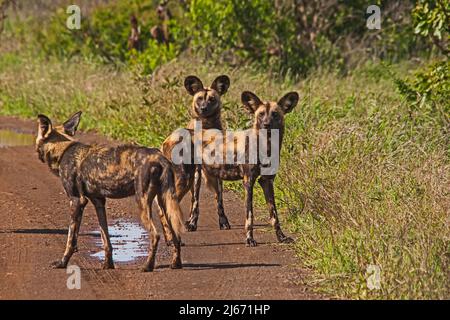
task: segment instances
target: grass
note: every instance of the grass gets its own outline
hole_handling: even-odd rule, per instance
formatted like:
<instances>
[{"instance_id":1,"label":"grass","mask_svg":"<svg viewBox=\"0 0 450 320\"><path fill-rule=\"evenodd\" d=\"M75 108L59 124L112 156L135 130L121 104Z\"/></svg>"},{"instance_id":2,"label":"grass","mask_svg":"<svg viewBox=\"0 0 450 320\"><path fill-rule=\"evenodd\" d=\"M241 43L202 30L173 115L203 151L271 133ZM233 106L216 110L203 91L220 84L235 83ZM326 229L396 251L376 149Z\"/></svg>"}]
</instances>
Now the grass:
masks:
<instances>
[{"instance_id":1,"label":"grass","mask_svg":"<svg viewBox=\"0 0 450 320\"><path fill-rule=\"evenodd\" d=\"M344 297L373 298L448 298L449 220L450 205L448 186L450 182L448 120L424 106L418 108L408 105L397 95L390 79L382 76L375 78L370 72L362 70L344 79L335 79L331 76L313 78L305 83L302 91L307 93L303 110L289 119L292 145L285 149L278 190L284 205L290 213L289 220L298 237L296 247L300 261L322 275L321 287L327 292ZM368 291L366 270L369 265L378 265L381 269L382 283L381 290Z\"/></svg>"},{"instance_id":2,"label":"grass","mask_svg":"<svg viewBox=\"0 0 450 320\"><path fill-rule=\"evenodd\" d=\"M308 281L320 291L342 298L385 299L449 299L449 271L450 153L448 105L437 109L426 103L418 106L409 104L401 98L387 70L404 76L414 67L407 63L387 67L378 63L369 63L344 77L331 73L316 73L297 83L288 79L274 79L250 66L235 68L208 64L188 54L162 66L151 76L143 77L124 68L118 69L82 60L62 60L30 54L27 50L2 41L0 48L0 114L33 118L40 112L62 121L75 111L84 110L81 130L95 130L110 137L157 147L169 133L188 122L191 98L182 87L184 76L195 73L208 85L219 74L228 74L232 81L230 90L224 97L224 119L230 129L247 127L250 119L238 101L242 90L252 90L264 99L277 99L291 89L301 93L301 103L287 118L287 131L282 152L281 168L276 181L277 201L286 227L296 235L295 248L299 263L313 271ZM381 268L381 289L371 291L367 285L369 264ZM262 206L262 196L258 190L257 203ZM238 184L228 184L229 188L240 190Z\"/></svg>"}]
</instances>

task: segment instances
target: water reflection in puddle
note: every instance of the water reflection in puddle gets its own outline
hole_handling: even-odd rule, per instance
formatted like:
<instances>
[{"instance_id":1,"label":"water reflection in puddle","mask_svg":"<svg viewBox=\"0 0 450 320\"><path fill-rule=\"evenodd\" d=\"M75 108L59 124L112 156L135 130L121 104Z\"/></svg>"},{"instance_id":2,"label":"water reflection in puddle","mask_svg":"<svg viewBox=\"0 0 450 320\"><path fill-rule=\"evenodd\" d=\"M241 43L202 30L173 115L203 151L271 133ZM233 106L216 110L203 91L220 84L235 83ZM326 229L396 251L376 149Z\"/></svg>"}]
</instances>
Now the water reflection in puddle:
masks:
<instances>
[{"instance_id":1,"label":"water reflection in puddle","mask_svg":"<svg viewBox=\"0 0 450 320\"><path fill-rule=\"evenodd\" d=\"M33 145L35 141L35 137L32 134L22 133L11 130L0 129L0 148L2 147L13 146L24 146Z\"/></svg>"},{"instance_id":2,"label":"water reflection in puddle","mask_svg":"<svg viewBox=\"0 0 450 320\"><path fill-rule=\"evenodd\" d=\"M113 260L116 262L127 262L135 260L141 257L147 257L148 253L148 235L146 230L138 223L133 221L118 220L108 227L113 250ZM102 248L102 243L99 230L92 233L99 235L96 239L96 245ZM92 255L92 256L102 260L104 259L104 251L102 250Z\"/></svg>"}]
</instances>

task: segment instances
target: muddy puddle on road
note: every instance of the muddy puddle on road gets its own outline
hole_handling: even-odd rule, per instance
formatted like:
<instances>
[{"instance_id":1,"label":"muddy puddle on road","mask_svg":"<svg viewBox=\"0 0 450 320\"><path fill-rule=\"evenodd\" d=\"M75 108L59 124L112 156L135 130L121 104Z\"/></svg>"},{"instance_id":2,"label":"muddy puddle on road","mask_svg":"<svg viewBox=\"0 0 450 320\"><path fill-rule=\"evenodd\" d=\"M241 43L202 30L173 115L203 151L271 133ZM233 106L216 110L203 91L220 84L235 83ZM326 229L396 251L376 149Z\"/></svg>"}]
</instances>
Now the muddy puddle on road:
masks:
<instances>
[{"instance_id":1,"label":"muddy puddle on road","mask_svg":"<svg viewBox=\"0 0 450 320\"><path fill-rule=\"evenodd\" d=\"M35 143L35 139L34 135L27 133L23 133L12 130L6 129L0 129L0 148L4 147L17 146L29 146L34 144Z\"/></svg>"},{"instance_id":2,"label":"muddy puddle on road","mask_svg":"<svg viewBox=\"0 0 450 320\"><path fill-rule=\"evenodd\" d=\"M114 262L131 262L139 259L143 257L147 257L148 253L149 244L147 231L136 221L120 219L122 220L115 220L108 228L113 249L113 258ZM100 231L93 231L92 234L96 235L95 245L99 248L97 252L90 255L100 260L104 260L104 254Z\"/></svg>"}]
</instances>

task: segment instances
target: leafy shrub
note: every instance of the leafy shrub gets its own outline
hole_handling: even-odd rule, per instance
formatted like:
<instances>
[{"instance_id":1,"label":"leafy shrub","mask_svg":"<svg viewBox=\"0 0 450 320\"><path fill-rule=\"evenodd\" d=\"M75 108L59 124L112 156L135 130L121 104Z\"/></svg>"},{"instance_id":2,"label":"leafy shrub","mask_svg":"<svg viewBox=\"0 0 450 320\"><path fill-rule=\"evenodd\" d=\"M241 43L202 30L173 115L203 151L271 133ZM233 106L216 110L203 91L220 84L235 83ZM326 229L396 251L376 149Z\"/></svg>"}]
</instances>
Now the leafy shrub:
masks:
<instances>
[{"instance_id":1,"label":"leafy shrub","mask_svg":"<svg viewBox=\"0 0 450 320\"><path fill-rule=\"evenodd\" d=\"M410 101L416 103L424 103L428 101L435 105L437 104L449 108L448 103L450 100L450 62L447 60L433 63L415 73L415 77L412 79L402 80L396 79L397 86L401 94Z\"/></svg>"},{"instance_id":2,"label":"leafy shrub","mask_svg":"<svg viewBox=\"0 0 450 320\"><path fill-rule=\"evenodd\" d=\"M89 15L83 17L81 30L68 30L65 26L66 13L61 9L57 11L39 34L39 43L45 53L69 58L78 55L91 60L100 60L117 64L130 62L133 67L144 64L138 68L149 74L161 63L171 60L189 47L204 53L205 59L237 65L250 61L265 70L276 74L304 75L316 68L346 71L367 58L384 58L396 60L415 54L417 48L424 49L423 41L414 34L411 19L412 1L379 3L383 14L382 30L368 30L366 26L366 1L356 0L343 2L335 0L317 1L293 0L284 1L266 0L247 1L209 0L191 0L186 6L184 2L170 2L173 19L169 20L170 45L166 48L157 48L150 36L150 27L159 23L155 10L158 1L130 0L119 0L91 9ZM141 50L137 53L128 53L127 43L130 32L130 17L133 13L138 17L141 33Z\"/></svg>"},{"instance_id":3,"label":"leafy shrub","mask_svg":"<svg viewBox=\"0 0 450 320\"><path fill-rule=\"evenodd\" d=\"M448 103L450 100L450 74L449 61L448 57L449 53L448 46L449 30L448 17L450 14L450 2L446 1L439 1L419 0L412 12L415 33L426 38L431 39L443 55L443 58L436 62L430 63L417 71L412 79L395 79L398 89L404 97L415 105L423 105L428 104L432 106L434 110L447 114L450 112L450 107Z\"/></svg>"},{"instance_id":4,"label":"leafy shrub","mask_svg":"<svg viewBox=\"0 0 450 320\"><path fill-rule=\"evenodd\" d=\"M82 25L80 30L70 30L66 28L67 13L60 7L51 18L50 22L36 37L45 55L55 55L61 58L68 58L79 56L91 60L98 60L115 64L128 63L133 67L139 67L142 72L147 74L152 72L158 66L176 57L179 53L184 43L182 37L185 37L185 33L175 21L170 21L169 26L171 30L171 42L166 46L159 45L156 41L151 38L150 31L151 27L157 23L155 11L155 5L143 0L137 0L131 1L121 0L106 5L102 5L93 9L90 15L82 18ZM140 40L142 44L142 50L138 51L134 50L128 51L128 40L131 30L130 19L131 15L136 15L140 24Z\"/></svg>"},{"instance_id":5,"label":"leafy shrub","mask_svg":"<svg viewBox=\"0 0 450 320\"><path fill-rule=\"evenodd\" d=\"M412 13L415 27L414 32L422 36L430 38L433 42L441 51L443 53L448 55L449 51L447 46L447 42L449 37L450 23L449 25L450 7L450 1L441 1L419 0L416 5Z\"/></svg>"},{"instance_id":6,"label":"leafy shrub","mask_svg":"<svg viewBox=\"0 0 450 320\"><path fill-rule=\"evenodd\" d=\"M304 74L314 68L343 70L352 68L351 63L370 58L385 58L397 60L414 53L415 49L423 45L413 33L410 15L412 7L411 2L377 2L381 9L383 21L381 30L368 30L366 26L366 14L367 2L358 0L342 2L334 0L316 1L295 0L282 2L273 0L241 1L213 0L192 0L190 6L189 17L193 24L193 45L204 49L208 55L214 54L228 57L230 52L242 60L250 60L270 70L283 73Z\"/></svg>"},{"instance_id":7,"label":"leafy shrub","mask_svg":"<svg viewBox=\"0 0 450 320\"><path fill-rule=\"evenodd\" d=\"M85 53L86 44L82 36L81 31L69 30L66 26L67 13L60 7L50 19L49 22L36 32L36 40L39 47L44 55L53 55L62 58L68 58ZM81 21L83 30L86 26L87 20L83 19Z\"/></svg>"},{"instance_id":8,"label":"leafy shrub","mask_svg":"<svg viewBox=\"0 0 450 320\"><path fill-rule=\"evenodd\" d=\"M307 46L299 45L295 19L292 15L288 14L288 5L279 6L273 1L259 0L255 1L193 0L190 6L190 18L193 24L193 46L204 49L209 54L215 54L220 56L223 52L232 53L242 60L249 60L271 68L274 72L291 70L295 73L305 72L325 56L330 56L334 53L326 38L319 36L318 54L315 58L311 55Z\"/></svg>"},{"instance_id":9,"label":"leafy shrub","mask_svg":"<svg viewBox=\"0 0 450 320\"><path fill-rule=\"evenodd\" d=\"M166 45L160 45L155 39L150 39L147 44L146 48L143 52L139 52L134 49L127 54L130 63L133 69L135 69L139 74L146 75L151 73L159 66L175 58L178 54L177 46L173 43L169 43Z\"/></svg>"}]
</instances>

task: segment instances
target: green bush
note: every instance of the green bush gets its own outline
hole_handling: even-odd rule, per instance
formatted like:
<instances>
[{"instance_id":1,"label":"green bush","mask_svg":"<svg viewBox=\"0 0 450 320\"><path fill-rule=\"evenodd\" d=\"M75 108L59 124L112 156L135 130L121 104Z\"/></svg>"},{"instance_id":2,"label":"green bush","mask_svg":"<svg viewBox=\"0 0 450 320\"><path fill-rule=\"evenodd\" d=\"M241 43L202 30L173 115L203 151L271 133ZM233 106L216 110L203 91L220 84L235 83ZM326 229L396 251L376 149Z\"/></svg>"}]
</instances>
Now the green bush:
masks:
<instances>
[{"instance_id":1,"label":"green bush","mask_svg":"<svg viewBox=\"0 0 450 320\"><path fill-rule=\"evenodd\" d=\"M158 67L176 58L185 49L187 36L186 30L175 20L170 20L168 23L168 27L170 31L170 41L166 44L160 44L154 39L149 39L147 43L143 47L145 48L141 51L131 50L126 53L126 58L132 69L136 71L141 75L147 75L152 73Z\"/></svg>"},{"instance_id":2,"label":"green bush","mask_svg":"<svg viewBox=\"0 0 450 320\"><path fill-rule=\"evenodd\" d=\"M396 79L397 86L400 92L407 100L416 104L424 104L428 102L435 106L442 106L446 109L446 113L450 112L450 107L448 103L450 100L450 62L447 60L446 60L433 63L416 72L414 78L404 80Z\"/></svg>"},{"instance_id":3,"label":"green bush","mask_svg":"<svg viewBox=\"0 0 450 320\"><path fill-rule=\"evenodd\" d=\"M450 12L450 2L446 1L440 1L418 0L412 13L415 33L425 38L430 39L435 46L439 49L441 56L438 61L429 63L417 71L413 78L401 79L395 78L398 90L406 99L414 105L422 107L431 106L431 112L436 112L448 115L450 112L450 106L448 102L450 99L450 75L448 42L450 29L448 19ZM448 124L448 116L444 121L443 125Z\"/></svg>"},{"instance_id":4,"label":"green bush","mask_svg":"<svg viewBox=\"0 0 450 320\"><path fill-rule=\"evenodd\" d=\"M89 15L83 17L81 30L69 30L64 26L67 15L63 9L57 11L39 34L38 40L45 54L68 58L76 56L118 64L132 62L133 67L144 64L138 68L149 74L159 65L176 57L187 48L204 53L206 59L238 66L250 61L265 70L277 74L298 76L303 75L316 68L346 71L364 59L383 58L394 60L413 54L417 48L423 48L423 44L414 33L410 13L413 7L409 1L401 4L379 4L383 13L382 30L368 30L366 26L366 2L357 0L334 4L333 0L318 2L299 0L280 1L270 0L242 1L214 0L192 0L186 8L178 2L170 3L174 18L169 21L170 45L166 48L156 48L156 43L150 40L150 28L159 23L155 10L158 1L131 0L119 0L92 9ZM141 33L141 52L129 54L127 44L130 33L130 17L133 13L138 17Z\"/></svg>"},{"instance_id":5,"label":"green bush","mask_svg":"<svg viewBox=\"0 0 450 320\"><path fill-rule=\"evenodd\" d=\"M156 4L141 0L130 1L122 0L94 8L89 16L82 17L82 25L80 30L69 30L66 26L67 13L63 9L59 9L51 16L50 21L37 35L37 41L46 56L51 55L63 58L71 58L77 56L90 60L99 60L105 62L117 64L128 63L133 67L138 67L143 73L148 74L154 71L156 67L176 57L183 46L185 34L176 21L170 21L169 25L171 32L171 42L166 46L161 45L151 38L150 31L151 27L158 23L154 8ZM128 39L131 31L130 18L133 14L137 16L139 22L141 47L140 51L128 51Z\"/></svg>"},{"instance_id":6,"label":"green bush","mask_svg":"<svg viewBox=\"0 0 450 320\"><path fill-rule=\"evenodd\" d=\"M414 29L415 33L421 35L421 36L430 38L435 45L445 54L449 55L448 44L450 26L449 22L450 10L450 1L442 1L418 0L416 6L412 13L415 27Z\"/></svg>"},{"instance_id":7,"label":"green bush","mask_svg":"<svg viewBox=\"0 0 450 320\"><path fill-rule=\"evenodd\" d=\"M369 30L366 26L366 14L367 2L359 0L340 2L330 0L324 1L266 1L192 0L190 6L189 17L193 24L193 46L204 49L208 58L215 54L220 57L234 55L233 61L252 61L275 73L303 75L315 68L347 71L354 64L366 59L383 58L396 61L413 54L417 48L423 48L423 43L414 35L410 13L413 7L411 1L390 3L378 1L382 14L382 30Z\"/></svg>"},{"instance_id":8,"label":"green bush","mask_svg":"<svg viewBox=\"0 0 450 320\"><path fill-rule=\"evenodd\" d=\"M324 63L327 58L335 56L335 49L330 44L327 38L321 35L318 38L318 49L315 56L311 54L310 49L297 41L297 33L295 19L289 11L288 5L277 6L275 1L259 0L255 1L193 0L190 6L189 16L193 24L193 46L205 50L209 55L223 56L223 52L234 54L241 61L250 60L275 72L283 72L304 73L320 61Z\"/></svg>"},{"instance_id":9,"label":"green bush","mask_svg":"<svg viewBox=\"0 0 450 320\"><path fill-rule=\"evenodd\" d=\"M147 44L146 48L143 52L139 52L134 49L127 54L131 67L136 70L139 74L144 75L150 74L159 66L177 57L178 53L177 47L174 43L169 43L166 45L160 45L155 39L150 39Z\"/></svg>"}]
</instances>

